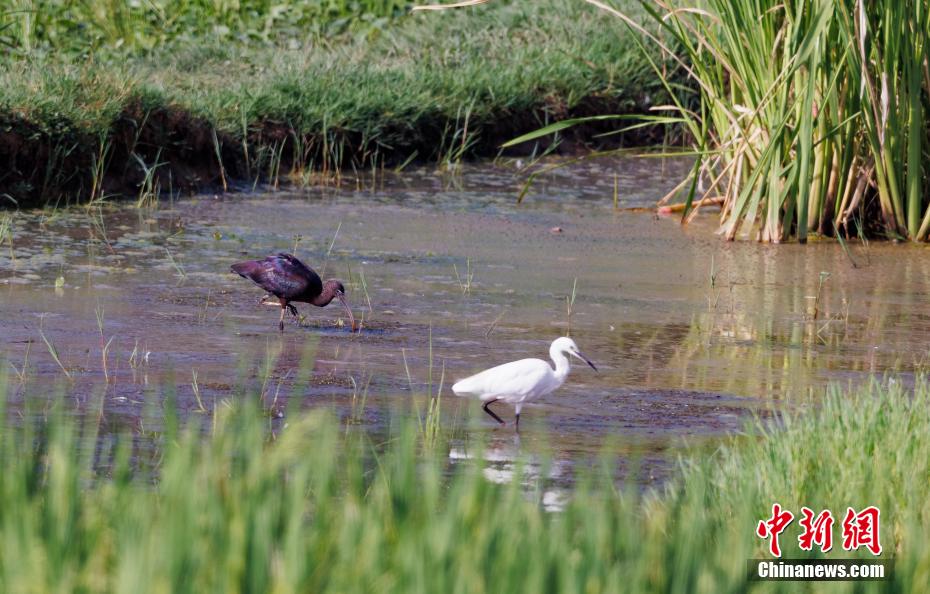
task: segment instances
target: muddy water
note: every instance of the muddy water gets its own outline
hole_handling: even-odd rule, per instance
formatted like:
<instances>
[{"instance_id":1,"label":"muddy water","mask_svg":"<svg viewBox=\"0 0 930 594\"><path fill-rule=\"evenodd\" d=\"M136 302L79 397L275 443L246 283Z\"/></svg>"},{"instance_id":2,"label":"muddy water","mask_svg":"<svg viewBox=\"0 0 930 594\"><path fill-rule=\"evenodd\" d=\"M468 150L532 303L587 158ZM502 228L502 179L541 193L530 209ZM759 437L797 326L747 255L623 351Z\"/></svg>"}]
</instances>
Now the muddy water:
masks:
<instances>
[{"instance_id":1,"label":"muddy water","mask_svg":"<svg viewBox=\"0 0 930 594\"><path fill-rule=\"evenodd\" d=\"M442 380L443 424L454 435L452 459L466 458L470 437L489 436L492 455L506 461L519 451L550 451L562 465L589 458L608 443L645 483L665 477L676 453L741 428L750 413L797 402L830 381L857 382L889 370L911 374L928 362L930 263L926 248L875 243L851 246L848 254L832 243L774 246L722 242L713 232L717 218L708 213L683 230L676 220L614 209L614 187L621 207L649 206L679 180L688 163L625 159L572 166L542 179L518 206L515 201L522 179L512 164L471 166L453 176L421 169L329 188L283 193L164 200L159 208L140 210L129 204L0 214L12 230L0 242L0 351L20 398L64 388L80 414L102 395L107 428L140 427L163 386L175 386L182 411L210 410L223 399L240 397L243 384L261 395L275 417L289 404L333 407L346 423L383 430L392 414L410 414ZM521 439L495 427L475 403L454 398L447 389L453 380L500 362L546 354L550 340L569 331L601 371L576 366L560 391L524 409ZM306 319L277 333L277 310L257 304L263 292L228 271L230 263L286 250L295 252L325 276L343 279L363 331L353 335L340 326L341 308L298 306Z\"/></svg>"}]
</instances>

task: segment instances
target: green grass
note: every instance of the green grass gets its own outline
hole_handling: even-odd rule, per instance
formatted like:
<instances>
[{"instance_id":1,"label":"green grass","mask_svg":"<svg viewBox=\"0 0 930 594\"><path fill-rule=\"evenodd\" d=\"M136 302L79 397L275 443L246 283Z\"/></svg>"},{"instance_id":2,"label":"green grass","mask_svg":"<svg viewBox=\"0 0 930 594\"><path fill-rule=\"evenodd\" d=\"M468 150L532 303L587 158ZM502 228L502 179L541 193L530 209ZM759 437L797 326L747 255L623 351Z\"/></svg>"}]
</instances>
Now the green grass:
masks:
<instances>
[{"instance_id":1,"label":"green grass","mask_svg":"<svg viewBox=\"0 0 930 594\"><path fill-rule=\"evenodd\" d=\"M215 423L195 414L186 426L172 416L172 399L165 400L163 433L102 434L93 406L81 420L68 412L69 403L30 396L12 398L12 387L2 387L5 428L0 437L0 587L3 591L262 592L582 592L659 591L686 592L799 591L796 583L745 584L746 558L763 556L764 544L752 532L775 500L796 513L802 505L841 513L847 507L880 506L883 555L896 557L894 580L860 586L811 584L813 591L922 591L930 568L930 549L924 532L930 518L930 387L922 380L912 395L895 384L847 392L835 389L810 409L785 418L779 426L757 425L750 433L683 463L680 476L660 492L616 491L608 463L580 480L564 512L545 512L540 501L544 483L497 485L484 479L479 465L450 468L442 445L426 449L413 423L397 423L387 443L373 442L357 431L343 431L329 414L288 414L286 427L272 432L253 395L235 404L219 403ZM791 527L781 541L785 551L797 551Z\"/></svg>"},{"instance_id":2,"label":"green grass","mask_svg":"<svg viewBox=\"0 0 930 594\"><path fill-rule=\"evenodd\" d=\"M591 7L569 0L543 0L539 2L500 3L472 10L398 16L374 33L358 36L318 37L282 33L284 38L230 40L198 32L144 50L104 45L93 51L49 51L11 52L0 64L0 157L12 163L0 180L9 195L20 203L54 203L102 193L137 195L149 169L159 162L155 180L161 189L221 187L230 179L243 184L284 181L290 176L307 184L330 179L342 169L363 171L413 160L451 164L474 155L496 156L501 142L566 116L604 112L641 112L662 99L663 89L636 46L635 38L611 26L613 20Z\"/></svg>"},{"instance_id":3,"label":"green grass","mask_svg":"<svg viewBox=\"0 0 930 594\"><path fill-rule=\"evenodd\" d=\"M143 53L165 43L194 40L208 36L228 43L243 40L266 42L304 41L345 31L370 32L386 25L390 19L404 14L411 3L405 0L327 0L319 1L277 0L168 0L76 2L69 0L12 0L0 13L0 43L10 51L21 53L52 50L83 54L100 48Z\"/></svg>"}]
</instances>

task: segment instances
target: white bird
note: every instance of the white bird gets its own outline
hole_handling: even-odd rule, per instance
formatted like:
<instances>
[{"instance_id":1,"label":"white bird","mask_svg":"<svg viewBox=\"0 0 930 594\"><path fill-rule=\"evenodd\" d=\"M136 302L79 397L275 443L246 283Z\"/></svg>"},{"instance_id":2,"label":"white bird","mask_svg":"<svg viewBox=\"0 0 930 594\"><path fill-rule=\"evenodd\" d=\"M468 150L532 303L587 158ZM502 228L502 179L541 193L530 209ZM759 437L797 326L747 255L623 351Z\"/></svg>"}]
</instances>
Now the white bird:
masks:
<instances>
[{"instance_id":1,"label":"white bird","mask_svg":"<svg viewBox=\"0 0 930 594\"><path fill-rule=\"evenodd\" d=\"M559 388L564 382L570 370L570 363L566 354L579 358L597 371L595 365L581 353L574 341L567 337L561 337L553 341L550 348L550 356L555 365L554 371L546 360L532 358L524 359L500 365L461 380L452 386L453 392L460 396L478 397L484 403L483 410L503 426L505 422L488 407L495 402L502 401L514 405L516 418L515 427L519 428L520 415L523 403L547 394Z\"/></svg>"}]
</instances>

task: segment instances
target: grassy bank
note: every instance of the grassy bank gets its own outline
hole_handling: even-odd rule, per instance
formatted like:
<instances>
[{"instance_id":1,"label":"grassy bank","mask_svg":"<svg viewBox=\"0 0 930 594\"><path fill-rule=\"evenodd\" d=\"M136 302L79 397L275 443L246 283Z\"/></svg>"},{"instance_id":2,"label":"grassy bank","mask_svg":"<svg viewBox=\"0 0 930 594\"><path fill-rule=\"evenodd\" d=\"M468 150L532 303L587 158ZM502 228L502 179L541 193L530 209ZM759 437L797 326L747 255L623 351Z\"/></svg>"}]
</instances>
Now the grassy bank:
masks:
<instances>
[{"instance_id":1,"label":"grassy bank","mask_svg":"<svg viewBox=\"0 0 930 594\"><path fill-rule=\"evenodd\" d=\"M544 0L540 2L499 3L465 12L402 15L363 35L328 37L306 32L283 19L272 21L273 30L262 36L193 34L167 38L158 44L99 42L86 51L58 50L52 43L8 52L0 67L0 161L8 164L0 174L6 196L22 205L179 189L211 189L291 179L304 184L332 177L340 169L370 169L417 160L450 163L472 155L496 155L501 141L564 117L585 114L642 112L661 98L662 90L631 36L611 26L611 19L590 6L568 0ZM640 141L654 140L647 131Z\"/></svg>"},{"instance_id":2,"label":"grassy bank","mask_svg":"<svg viewBox=\"0 0 930 594\"><path fill-rule=\"evenodd\" d=\"M400 429L387 445L372 443L357 433L345 433L328 415L288 415L288 424L270 440L268 419L252 406L224 407L214 423L191 420L192 429L173 429L169 407L166 433L99 437L99 421L92 412L83 423L66 413L63 403L28 413L7 401L0 451L0 585L4 591L263 592L326 591L483 592L618 592L622 591L745 592L746 558L764 556L765 544L754 536L754 527L776 501L797 514L802 505L842 514L846 507L880 506L883 555L897 560L892 581L869 583L856 591L919 591L925 586L930 559L925 533L930 507L926 496L930 467L930 390L922 381L912 395L897 387L873 387L854 393L834 391L813 410L788 419L777 429L756 428L763 434L737 438L706 458L684 464L681 477L661 493L617 492L611 481L593 477L581 480L564 512L544 512L539 498L544 486L497 485L486 481L478 467L450 469L443 449L425 449L417 431ZM788 557L799 557L793 524L781 539ZM758 591L797 591L798 583L755 584ZM156 469L134 472L132 461L141 451ZM812 590L851 591L850 584L812 584ZM838 544L828 558L844 556Z\"/></svg>"}]
</instances>

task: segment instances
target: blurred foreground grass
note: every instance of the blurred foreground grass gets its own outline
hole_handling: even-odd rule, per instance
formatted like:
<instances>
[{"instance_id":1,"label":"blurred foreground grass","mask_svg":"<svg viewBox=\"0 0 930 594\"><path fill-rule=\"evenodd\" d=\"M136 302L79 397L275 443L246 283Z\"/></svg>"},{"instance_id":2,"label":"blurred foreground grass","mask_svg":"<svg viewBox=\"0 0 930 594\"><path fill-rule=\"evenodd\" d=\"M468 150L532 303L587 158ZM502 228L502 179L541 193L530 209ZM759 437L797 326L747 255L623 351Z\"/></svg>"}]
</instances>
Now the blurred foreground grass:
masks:
<instances>
[{"instance_id":1,"label":"blurred foreground grass","mask_svg":"<svg viewBox=\"0 0 930 594\"><path fill-rule=\"evenodd\" d=\"M272 432L267 418L251 399L220 405L213 423L198 414L179 424L166 405L163 433L100 435L97 415L75 417L66 404L28 405L43 399L10 397L14 387L2 381L5 425L0 441L0 590L11 592L81 591L86 592L687 592L798 591L799 583L746 583L746 559L765 556L766 546L753 532L775 501L799 515L801 505L842 514L846 507L880 506L883 557L895 557L896 568L891 581L855 584L808 583L812 591L923 591L930 573L930 551L925 533L930 509L930 388L922 379L912 394L896 384L877 385L849 393L834 388L813 410L783 420L776 429L760 425L705 457L685 462L680 476L658 493L616 488L606 460L602 470L580 477L563 512L546 512L541 502L545 478L494 485L483 477L480 461L452 467L443 447L426 447L414 424L399 425L386 444L376 445L359 432L344 432L329 414L290 414L285 427ZM794 524L781 538L788 557L799 557ZM474 460L482 460L480 446L471 445ZM845 556L838 544L827 558Z\"/></svg>"}]
</instances>

